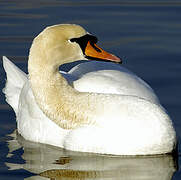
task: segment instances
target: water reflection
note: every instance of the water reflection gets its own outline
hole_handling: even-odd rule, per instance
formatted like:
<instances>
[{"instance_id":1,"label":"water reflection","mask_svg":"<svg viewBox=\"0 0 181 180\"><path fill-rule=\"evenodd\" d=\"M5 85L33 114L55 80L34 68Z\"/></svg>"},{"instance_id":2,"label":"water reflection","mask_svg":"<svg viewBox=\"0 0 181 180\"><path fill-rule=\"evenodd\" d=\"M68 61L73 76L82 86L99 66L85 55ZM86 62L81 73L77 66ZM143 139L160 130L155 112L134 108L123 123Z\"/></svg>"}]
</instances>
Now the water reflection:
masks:
<instances>
[{"instance_id":1,"label":"water reflection","mask_svg":"<svg viewBox=\"0 0 181 180\"><path fill-rule=\"evenodd\" d=\"M176 170L177 166L176 160L170 155L158 156L151 156L129 157L125 157L97 155L89 153L85 153L73 152L54 147L47 145L30 142L25 140L15 132L10 135L14 138L8 142L9 152L8 157L10 160L15 151L22 151L22 147L24 151L21 156L25 161L25 164L5 163L11 170L20 169L25 169L38 175L27 178L27 180L48 179L54 180L63 179L75 179L73 180L82 179L133 179L145 179L166 180L170 180Z\"/></svg>"}]
</instances>

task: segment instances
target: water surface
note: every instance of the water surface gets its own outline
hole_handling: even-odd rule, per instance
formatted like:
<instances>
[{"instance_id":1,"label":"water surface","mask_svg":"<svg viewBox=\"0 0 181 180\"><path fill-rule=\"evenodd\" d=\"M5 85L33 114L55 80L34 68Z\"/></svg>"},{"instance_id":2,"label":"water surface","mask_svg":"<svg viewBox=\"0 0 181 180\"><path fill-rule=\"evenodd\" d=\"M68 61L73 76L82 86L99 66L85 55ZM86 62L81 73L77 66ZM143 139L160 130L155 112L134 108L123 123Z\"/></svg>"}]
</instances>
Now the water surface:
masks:
<instances>
[{"instance_id":1,"label":"water surface","mask_svg":"<svg viewBox=\"0 0 181 180\"><path fill-rule=\"evenodd\" d=\"M180 109L181 105L181 53L180 49L181 45L181 5L180 1L154 1L145 0L125 1L117 0L111 1L105 0L101 1L97 0L90 1L76 0L78 1L36 0L27 1L19 0L0 0L0 56L5 55L11 59L14 63L27 73L27 59L32 39L47 26L62 23L73 23L80 24L90 32L99 38L99 45L110 52L123 58L123 66L134 72L150 84L158 96L162 104L167 110L172 119L176 129L179 141L181 136L181 113ZM6 136L11 133L16 129L15 115L12 110L5 102L4 96L0 91L0 166L0 179L6 180L11 179L23 179L27 178L34 179L61 178L57 176L60 176L64 179L82 179L93 178L104 179L102 178L122 179L126 178L133 179L179 179L181 175L179 169L176 172L175 160L171 157L156 157L132 159L110 158L111 157L76 154L62 150L61 151L51 146L43 146L33 143L28 144ZM1 65L0 70L0 79L1 77L0 89L4 88L5 80L5 74L2 67L2 61L0 61ZM60 170L56 171L48 171L56 168ZM41 172L41 176L34 175ZM58 159L61 163L57 164ZM66 163L61 165L62 161ZM9 167L14 170L8 170ZM158 176L159 172L162 175Z\"/></svg>"}]
</instances>

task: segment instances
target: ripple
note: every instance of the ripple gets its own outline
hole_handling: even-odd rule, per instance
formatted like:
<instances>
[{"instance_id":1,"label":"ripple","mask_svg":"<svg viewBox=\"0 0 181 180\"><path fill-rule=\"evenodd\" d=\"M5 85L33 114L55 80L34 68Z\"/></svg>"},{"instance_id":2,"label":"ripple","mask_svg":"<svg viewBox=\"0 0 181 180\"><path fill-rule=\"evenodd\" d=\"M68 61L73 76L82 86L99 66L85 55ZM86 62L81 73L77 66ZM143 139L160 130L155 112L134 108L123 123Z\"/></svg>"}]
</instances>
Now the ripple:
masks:
<instances>
[{"instance_id":1,"label":"ripple","mask_svg":"<svg viewBox=\"0 0 181 180\"><path fill-rule=\"evenodd\" d=\"M4 13L6 14L1 13L0 16L0 18L11 18L26 19L31 19L44 18L48 17L48 15L42 14L34 14L20 13Z\"/></svg>"},{"instance_id":2,"label":"ripple","mask_svg":"<svg viewBox=\"0 0 181 180\"><path fill-rule=\"evenodd\" d=\"M154 1L155 0L149 1L127 1L121 2L118 0L112 1L108 0L100 1L95 0L89 1L84 1L80 2L76 1L63 1L51 0L53 1L47 0L33 0L29 1L17 0L12 1L11 0L1 1L0 4L8 6L3 8L7 9L6 8L8 7L8 9L33 9L45 7L51 7L64 6L64 7L68 6L72 7L79 6L103 6L101 5L108 6L119 6L117 5L124 6L181 6L181 2L177 1Z\"/></svg>"},{"instance_id":3,"label":"ripple","mask_svg":"<svg viewBox=\"0 0 181 180\"><path fill-rule=\"evenodd\" d=\"M0 36L0 42L27 42L32 41L33 37L31 36Z\"/></svg>"}]
</instances>

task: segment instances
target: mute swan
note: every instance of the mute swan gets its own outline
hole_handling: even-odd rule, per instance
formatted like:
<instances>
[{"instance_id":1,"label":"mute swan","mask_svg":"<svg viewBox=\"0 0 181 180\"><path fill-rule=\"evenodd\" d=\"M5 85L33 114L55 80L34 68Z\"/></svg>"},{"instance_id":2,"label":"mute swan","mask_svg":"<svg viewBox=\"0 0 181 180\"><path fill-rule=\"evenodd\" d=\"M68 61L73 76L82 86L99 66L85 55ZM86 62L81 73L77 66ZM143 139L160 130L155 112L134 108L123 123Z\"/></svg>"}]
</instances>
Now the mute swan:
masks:
<instances>
[{"instance_id":1,"label":"mute swan","mask_svg":"<svg viewBox=\"0 0 181 180\"><path fill-rule=\"evenodd\" d=\"M4 91L7 101L13 108L16 114L18 132L27 140L58 146L69 150L107 154L122 155L142 155L172 153L176 145L176 135L171 121L164 109L160 104L152 89L142 80L135 75L119 65L106 62L90 62L79 64L67 73L63 72L59 73L59 66L62 64L79 60L95 59L118 62L122 61L117 57L104 51L96 45L97 39L85 31L82 27L77 25L64 24L49 27L40 33L33 41L30 51L28 63L28 76L18 68L5 57L3 57L3 63L7 76L7 82ZM76 80L72 82L68 82L66 78Z\"/></svg>"}]
</instances>

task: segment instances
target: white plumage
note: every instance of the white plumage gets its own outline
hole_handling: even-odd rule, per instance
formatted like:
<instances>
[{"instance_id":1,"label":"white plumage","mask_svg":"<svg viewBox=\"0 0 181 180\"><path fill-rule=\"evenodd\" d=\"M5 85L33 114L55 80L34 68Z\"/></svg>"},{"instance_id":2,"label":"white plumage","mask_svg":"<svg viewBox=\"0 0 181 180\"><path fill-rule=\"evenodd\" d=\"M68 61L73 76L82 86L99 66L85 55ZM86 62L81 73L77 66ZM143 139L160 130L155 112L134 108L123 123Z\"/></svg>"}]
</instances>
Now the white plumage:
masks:
<instances>
[{"instance_id":1,"label":"white plumage","mask_svg":"<svg viewBox=\"0 0 181 180\"><path fill-rule=\"evenodd\" d=\"M54 38L54 34L59 34L60 37L68 36L73 32L79 37L83 35L81 27L74 25L57 25L46 29L34 40L33 45L30 51L29 64L29 77L12 63L5 57L3 57L3 63L7 76L7 82L4 91L7 101L13 108L16 113L17 119L18 132L27 140L49 144L65 148L70 150L119 155L136 155L159 154L168 153L174 150L176 143L176 136L171 120L159 102L157 97L149 85L134 74L121 66L107 62L86 62L78 65L71 69L68 73L63 72L55 74L51 72L53 67L55 67L68 59L72 61L74 54L76 60L85 58L80 52L80 47L75 44L68 41L65 45L65 52L61 40ZM67 50L67 45L74 47L74 51L77 47L77 53L73 51L71 57ZM61 44L61 54L52 48L58 43ZM46 51L46 56L42 60L41 53L47 46L49 47ZM46 46L42 48L42 41L43 43L46 37ZM51 62L47 61L48 57L52 57ZM54 59L50 53L56 53ZM51 67L50 63L54 63L57 65ZM65 77L70 84L66 84ZM73 88L69 87L71 83Z\"/></svg>"}]
</instances>

